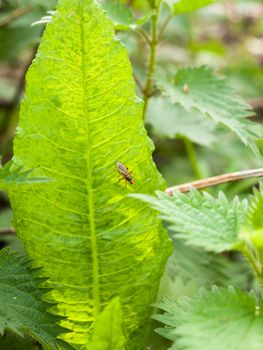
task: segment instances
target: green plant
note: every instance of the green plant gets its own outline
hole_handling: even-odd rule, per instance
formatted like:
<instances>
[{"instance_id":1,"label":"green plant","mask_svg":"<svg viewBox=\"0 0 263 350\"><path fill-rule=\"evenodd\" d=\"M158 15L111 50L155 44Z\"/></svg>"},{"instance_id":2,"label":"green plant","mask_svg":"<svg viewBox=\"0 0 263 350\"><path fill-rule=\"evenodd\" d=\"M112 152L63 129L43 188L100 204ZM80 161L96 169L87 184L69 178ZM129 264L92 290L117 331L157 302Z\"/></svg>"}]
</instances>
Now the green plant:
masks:
<instances>
[{"instance_id":1,"label":"green plant","mask_svg":"<svg viewBox=\"0 0 263 350\"><path fill-rule=\"evenodd\" d=\"M55 13L39 22L50 22L46 29L36 57L27 74L26 93L21 107L19 124L14 144L14 158L0 172L1 187L7 188L14 214L14 225L30 262L16 254L4 249L0 254L2 277L0 284L0 299L9 307L0 308L0 330L9 329L22 336L22 332L33 337L46 349L115 350L145 350L148 345L159 350L158 341L149 340L149 331L155 327L150 321L164 267L171 250L171 243L155 211L159 211L162 219L170 223L168 230L173 242L174 252L167 265L166 277L172 288L170 294L161 286L159 298L164 295L175 298L174 286L177 282L175 275L181 273L182 284L191 279L193 266L203 274L193 280L191 299L181 302L168 299L158 306L168 314L154 317L167 326L160 334L171 340L173 349L202 349L212 338L215 348L221 347L219 333L231 349L237 347L237 338L224 328L230 325L235 333L240 326L233 321L232 312L241 319L248 311L250 316L243 325L244 330L251 321L256 323L248 332L245 345L256 350L260 348L260 328L262 321L256 300L244 291L226 289L232 279L238 288L248 289L247 280L239 278L234 262L221 254L239 254L248 260L258 279L262 282L262 190L258 191L250 200L229 200L221 193L217 198L194 190L187 195L175 192L172 197L164 193L165 185L152 160L153 143L148 139L143 122L149 123L157 133L182 140L196 177L203 177L194 143L209 147L229 128L260 158L257 141L262 135L262 126L249 120L252 113L250 107L228 84L226 80L217 76L207 67L172 68L171 73L156 66L158 46L170 21L177 15L192 11L215 2L211 0L189 1L136 1L128 6L125 1L102 2L107 14L95 0L60 0ZM125 48L115 36L114 25L116 30L125 31L143 40L148 47L148 63L143 84L136 78L144 104L136 95L132 71ZM116 166L118 160L128 167L134 179L134 184L121 182ZM209 288L213 281L223 287L195 294L201 284ZM207 337L203 338L203 321L212 326ZM179 114L186 115L188 123L180 122ZM214 265L214 271L208 275L209 267L207 261ZM208 304L207 314L198 314ZM178 247L186 252L180 256L176 251ZM23 308L24 314L18 312L19 306Z\"/></svg>"}]
</instances>

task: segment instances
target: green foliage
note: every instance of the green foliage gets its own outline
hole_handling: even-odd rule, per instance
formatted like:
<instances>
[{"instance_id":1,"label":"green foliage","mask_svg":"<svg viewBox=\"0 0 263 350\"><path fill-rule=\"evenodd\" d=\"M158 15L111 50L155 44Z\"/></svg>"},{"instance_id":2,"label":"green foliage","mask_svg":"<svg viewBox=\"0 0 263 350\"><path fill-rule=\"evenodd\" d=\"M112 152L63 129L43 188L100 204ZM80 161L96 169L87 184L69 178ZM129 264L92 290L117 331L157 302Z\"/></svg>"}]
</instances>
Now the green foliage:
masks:
<instances>
[{"instance_id":1,"label":"green foliage","mask_svg":"<svg viewBox=\"0 0 263 350\"><path fill-rule=\"evenodd\" d=\"M174 14L179 14L191 12L203 7L214 3L219 0L216 0L171 0L165 0L165 1L172 9Z\"/></svg>"},{"instance_id":2,"label":"green foliage","mask_svg":"<svg viewBox=\"0 0 263 350\"><path fill-rule=\"evenodd\" d=\"M220 350L225 349L254 350L258 350L262 349L263 336L261 330L263 326L262 301L257 302L255 295L252 293L246 293L239 290L218 288L213 288L212 291L201 290L197 296L193 298L183 298L178 301L165 300L159 307L166 312L162 315L156 315L154 318L165 324L165 328L158 329L158 332L165 337L173 341L170 350Z\"/></svg>"},{"instance_id":3,"label":"green foliage","mask_svg":"<svg viewBox=\"0 0 263 350\"><path fill-rule=\"evenodd\" d=\"M43 294L46 292L45 289L40 289L39 284L44 281L36 277L36 272L29 269L29 265L26 259L13 252L6 249L0 251L0 267L1 271L0 280L0 334L6 329L13 331L22 337L24 333L30 335L36 339L47 349L53 350L57 349L60 343L64 349L73 349L63 341L56 338L61 334L67 330L55 324L62 318L51 314L47 311L51 306L49 303L42 301Z\"/></svg>"},{"instance_id":4,"label":"green foliage","mask_svg":"<svg viewBox=\"0 0 263 350\"><path fill-rule=\"evenodd\" d=\"M172 196L158 191L156 197L146 195L134 194L132 196L140 199L150 204L152 208L160 212L160 217L170 224L169 229L175 232L175 237L183 239L189 244L194 246L201 247L206 250L218 253L224 251L233 249L239 242L238 234L240 226L244 223L247 204L246 200L240 201L237 197L230 203L222 192L219 193L218 198L214 198L206 192L201 193L193 189L189 194L185 194L175 191Z\"/></svg>"},{"instance_id":5,"label":"green foliage","mask_svg":"<svg viewBox=\"0 0 263 350\"><path fill-rule=\"evenodd\" d=\"M243 288L247 288L247 281L249 274L249 269L244 260L241 260L239 256L232 260L221 254L216 254L204 251L203 249L194 247L187 245L178 238L173 239L174 247L173 255L168 259L167 272L173 282L173 295L170 296L173 298L178 294L176 289L181 280L184 286L188 287L190 285L194 294L200 287L210 288L215 284L219 286L227 287L231 284Z\"/></svg>"},{"instance_id":6,"label":"green foliage","mask_svg":"<svg viewBox=\"0 0 263 350\"><path fill-rule=\"evenodd\" d=\"M93 350L108 350L112 349L117 350L125 350L125 339L122 328L123 321L120 301L118 298L114 298L106 307L96 320L94 326L91 337L91 340L89 344L89 348Z\"/></svg>"},{"instance_id":7,"label":"green foliage","mask_svg":"<svg viewBox=\"0 0 263 350\"><path fill-rule=\"evenodd\" d=\"M263 136L263 131L261 126L248 120L248 117L252 115L251 107L239 96L235 94L235 91L229 86L224 78L214 76L209 68L203 66L196 68L185 68L179 69L175 75L171 77L160 75L156 77L158 85L165 95L169 96L174 104L178 103L184 107L187 111L198 110L205 116L211 118L216 122L224 125L237 134L244 144L250 146L257 154L258 152L254 141Z\"/></svg>"},{"instance_id":8,"label":"green foliage","mask_svg":"<svg viewBox=\"0 0 263 350\"><path fill-rule=\"evenodd\" d=\"M127 0L100 0L101 3L108 3L120 5L127 5L137 11L149 11L149 4L150 6L149 0L131 0L133 1Z\"/></svg>"},{"instance_id":9,"label":"green foliage","mask_svg":"<svg viewBox=\"0 0 263 350\"><path fill-rule=\"evenodd\" d=\"M108 15L114 24L115 28L118 29L130 29L130 27L133 23L133 16L131 11L129 7L122 4L107 2L103 4L103 6L106 10Z\"/></svg>"},{"instance_id":10,"label":"green foliage","mask_svg":"<svg viewBox=\"0 0 263 350\"><path fill-rule=\"evenodd\" d=\"M113 26L100 6L92 0L62 0L51 22L47 27L36 58L28 72L25 99L22 105L19 128L14 145L14 162L19 166L36 169L35 175L51 177L52 182L40 186L34 185L31 190L10 191L11 204L14 211L14 224L29 257L33 258L33 267L43 266L41 274L51 279L46 283L54 289L49 294L49 299L58 302L56 313L69 317L61 324L74 331L63 338L77 347L87 347L88 336L98 315L114 297L119 296L122 308L124 323L124 332L127 336L129 349L144 349L147 337L148 321L151 310L150 305L156 297L160 276L169 251L168 239L153 211L143 204L126 197L127 193L136 192L153 193L156 188L165 189L164 181L157 172L151 158L152 144L147 138L142 121L142 103L135 96L131 69L125 49L115 37ZM119 182L120 175L116 172L116 164L118 160L133 170L135 185Z\"/></svg>"},{"instance_id":11,"label":"green foliage","mask_svg":"<svg viewBox=\"0 0 263 350\"><path fill-rule=\"evenodd\" d=\"M165 97L157 97L150 101L148 117L146 121L152 125L155 135L168 137L172 139L175 138L186 137L190 140L200 145L209 146L216 140L215 133L215 123L211 120L203 118L203 114L195 110L188 111L183 108L179 104L173 105L169 99Z\"/></svg>"},{"instance_id":12,"label":"green foliage","mask_svg":"<svg viewBox=\"0 0 263 350\"><path fill-rule=\"evenodd\" d=\"M27 7L34 7L38 6L43 7L46 9L51 9L55 7L57 2L57 0L45 0L44 2L41 0L6 0L3 2L9 6L17 7L18 5L20 8Z\"/></svg>"},{"instance_id":13,"label":"green foliage","mask_svg":"<svg viewBox=\"0 0 263 350\"><path fill-rule=\"evenodd\" d=\"M152 14L150 11L144 16L137 19L133 16L131 9L127 6L123 4L117 3L106 2L102 4L104 5L103 6L106 10L108 15L112 21L116 30L134 30L139 26L147 22L150 18Z\"/></svg>"},{"instance_id":14,"label":"green foliage","mask_svg":"<svg viewBox=\"0 0 263 350\"><path fill-rule=\"evenodd\" d=\"M42 32L42 28L40 26L32 28L30 27L33 22L38 19L45 14L45 10L42 8L35 8L32 10L29 9L23 16L14 20L9 24L5 26L0 26L0 40L1 44L0 57L0 61L6 61L15 59L19 55L23 53L28 49L31 48L38 43ZM13 45L15 41L16 45Z\"/></svg>"}]
</instances>

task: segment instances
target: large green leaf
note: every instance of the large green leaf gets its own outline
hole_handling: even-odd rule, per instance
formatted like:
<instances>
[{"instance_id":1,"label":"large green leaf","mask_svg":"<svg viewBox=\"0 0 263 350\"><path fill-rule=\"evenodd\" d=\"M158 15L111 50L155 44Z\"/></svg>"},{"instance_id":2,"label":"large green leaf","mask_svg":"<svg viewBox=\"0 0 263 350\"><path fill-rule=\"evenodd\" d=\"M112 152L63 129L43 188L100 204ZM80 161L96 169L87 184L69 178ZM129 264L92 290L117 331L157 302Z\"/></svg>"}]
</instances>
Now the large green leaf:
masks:
<instances>
[{"instance_id":1,"label":"large green leaf","mask_svg":"<svg viewBox=\"0 0 263 350\"><path fill-rule=\"evenodd\" d=\"M168 240L155 214L145 205L127 197L128 193L137 192L152 193L157 188L164 189L165 185L151 159L152 144L147 138L142 119L142 103L135 95L131 67L125 49L115 37L113 25L106 16L100 5L91 0L61 0L52 21L47 27L36 58L28 73L25 99L21 109L20 125L14 146L15 162L28 168L38 169L37 175L50 177L54 180L48 184L34 185L31 190L10 193L12 206L14 210L15 226L29 256L34 258L33 266L43 266L42 275L50 278L48 285L54 288L49 297L59 303L56 312L69 317L62 324L74 331L64 338L77 347L86 344L94 322L108 303L115 297L119 296L123 311L124 331L128 338L128 349L144 349L147 337L148 319L151 311L150 304L155 300L160 276L169 250ZM115 169L118 160L133 170L134 185L119 180L120 176Z\"/></svg>"},{"instance_id":2,"label":"large green leaf","mask_svg":"<svg viewBox=\"0 0 263 350\"><path fill-rule=\"evenodd\" d=\"M170 5L173 10L174 14L178 14L187 13L198 9L216 2L217 0L165 0L165 2L169 5Z\"/></svg>"},{"instance_id":3,"label":"large green leaf","mask_svg":"<svg viewBox=\"0 0 263 350\"><path fill-rule=\"evenodd\" d=\"M156 78L159 86L165 95L169 96L172 102L181 104L187 111L197 110L203 113L204 117L208 117L212 119L216 122L224 125L237 134L244 144L248 145L258 154L255 142L256 140L263 137L263 129L261 125L252 122L247 118L252 115L251 107L239 96L235 94L235 92L228 84L224 78L215 76L209 68L203 66L196 68L183 68L178 70L174 76L165 76L159 74Z\"/></svg>"},{"instance_id":4,"label":"large green leaf","mask_svg":"<svg viewBox=\"0 0 263 350\"><path fill-rule=\"evenodd\" d=\"M58 348L59 344L63 345L63 349L73 349L63 341L55 338L67 330L55 324L61 319L46 311L52 306L41 300L45 291L39 288L39 283L43 282L36 277L36 271L29 271L28 263L25 258L18 255L17 253L5 249L0 252L0 268L1 272L0 277L0 334L6 329L11 330L21 336L25 333L35 338L47 349L53 350Z\"/></svg>"},{"instance_id":5,"label":"large green leaf","mask_svg":"<svg viewBox=\"0 0 263 350\"><path fill-rule=\"evenodd\" d=\"M169 348L172 350L220 350L224 349L253 350L261 350L263 341L262 326L263 328L262 301L257 301L255 295L232 289L214 288L211 292L203 290L193 299L187 298L183 298L176 302L169 300L165 300L159 307L165 311L164 315L159 315L154 317L165 324L165 328L159 329L158 332L165 337L173 341L173 345Z\"/></svg>"},{"instance_id":6,"label":"large green leaf","mask_svg":"<svg viewBox=\"0 0 263 350\"><path fill-rule=\"evenodd\" d=\"M161 218L169 223L170 230L175 232L175 237L183 239L189 244L193 246L200 247L208 251L217 252L234 249L240 242L238 235L239 229L244 222L247 208L247 200L240 201L237 197L230 203L222 192L220 192L217 199L205 192L201 193L193 189L189 194L185 194L175 191L172 196L159 191L157 191L157 197L141 194L134 194L130 196L140 199L150 204L152 208L159 210Z\"/></svg>"}]
</instances>

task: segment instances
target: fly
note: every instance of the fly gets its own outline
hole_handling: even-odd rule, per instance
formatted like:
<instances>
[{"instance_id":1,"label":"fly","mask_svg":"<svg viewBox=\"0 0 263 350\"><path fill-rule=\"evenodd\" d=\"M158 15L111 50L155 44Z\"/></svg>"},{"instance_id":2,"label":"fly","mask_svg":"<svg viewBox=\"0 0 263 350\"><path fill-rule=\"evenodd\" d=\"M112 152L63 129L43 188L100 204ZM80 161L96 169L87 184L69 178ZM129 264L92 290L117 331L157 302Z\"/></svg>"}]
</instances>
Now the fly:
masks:
<instances>
[{"instance_id":1,"label":"fly","mask_svg":"<svg viewBox=\"0 0 263 350\"><path fill-rule=\"evenodd\" d=\"M131 172L129 172L128 168L124 166L121 162L117 161L119 162L116 163L117 169L119 173L122 177L120 180L124 179L125 180L131 184L134 184L134 181L132 177Z\"/></svg>"}]
</instances>

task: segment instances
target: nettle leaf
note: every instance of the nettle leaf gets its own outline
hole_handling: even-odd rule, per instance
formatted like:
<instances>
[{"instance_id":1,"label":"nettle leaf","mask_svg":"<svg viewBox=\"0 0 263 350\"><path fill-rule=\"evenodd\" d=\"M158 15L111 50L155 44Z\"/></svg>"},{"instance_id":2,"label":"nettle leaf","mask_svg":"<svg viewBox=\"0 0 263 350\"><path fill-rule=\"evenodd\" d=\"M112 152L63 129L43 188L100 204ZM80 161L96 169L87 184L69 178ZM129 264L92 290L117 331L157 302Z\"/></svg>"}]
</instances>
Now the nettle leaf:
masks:
<instances>
[{"instance_id":1,"label":"nettle leaf","mask_svg":"<svg viewBox=\"0 0 263 350\"><path fill-rule=\"evenodd\" d=\"M191 12L203 7L214 3L218 1L219 0L165 0L166 3L171 7L175 15L179 14Z\"/></svg>"},{"instance_id":2,"label":"nettle leaf","mask_svg":"<svg viewBox=\"0 0 263 350\"><path fill-rule=\"evenodd\" d=\"M244 144L249 146L258 155L258 151L255 142L259 138L263 138L263 128L258 124L252 122L247 118L253 114L250 106L239 96L235 94L235 92L228 84L224 78L213 75L212 70L207 67L203 66L196 68L185 68L179 69L175 75L171 77L160 75L156 77L157 83L164 95L169 96L173 103L178 103L188 111L197 110L213 120L217 123L221 123L237 134Z\"/></svg>"},{"instance_id":3,"label":"nettle leaf","mask_svg":"<svg viewBox=\"0 0 263 350\"><path fill-rule=\"evenodd\" d=\"M161 274L170 249L168 238L154 212L144 204L125 196L131 192L153 193L156 188L164 189L165 185L151 158L153 146L147 137L142 120L142 103L135 95L135 86L126 51L115 37L113 26L101 6L91 0L61 0L51 23L47 25L37 56L28 72L25 99L21 107L20 128L14 143L14 162L19 166L36 169L35 176L46 176L54 180L46 184L34 185L31 190L10 191L11 204L14 211L14 225L34 266L42 266L42 275L50 278L47 284L54 289L49 296L50 300L58 302L57 313L69 317L61 324L74 331L63 338L77 347L88 346L88 339L94 322L113 298L118 296L121 302L124 322L124 332L127 336L129 349L144 349L147 337L148 321L151 311L150 304L155 300ZM132 171L134 185L121 181L115 165L119 160Z\"/></svg>"},{"instance_id":4,"label":"nettle leaf","mask_svg":"<svg viewBox=\"0 0 263 350\"><path fill-rule=\"evenodd\" d=\"M60 317L53 315L47 311L52 305L42 300L44 294L47 290L38 288L42 280L36 277L36 272L33 270L29 270L29 265L27 260L16 253L7 249L0 250L0 268L1 272L0 277L0 333L3 333L5 329L11 330L21 336L28 334L37 340L47 349L51 350L58 349L59 344L65 349L74 349L62 340L56 338L67 330L55 324L62 319Z\"/></svg>"},{"instance_id":5,"label":"nettle leaf","mask_svg":"<svg viewBox=\"0 0 263 350\"><path fill-rule=\"evenodd\" d=\"M189 111L178 104L172 104L169 98L158 96L160 97L150 99L149 109L149 113L147 113L147 122L151 124L155 133L160 136L165 136L172 139L175 138L185 137L198 144L205 146L209 146L216 141L215 132L215 122L211 120L203 118L203 114L195 110Z\"/></svg>"},{"instance_id":6,"label":"nettle leaf","mask_svg":"<svg viewBox=\"0 0 263 350\"><path fill-rule=\"evenodd\" d=\"M240 290L216 288L211 291L201 290L197 296L193 298L182 298L177 302L169 300L165 300L159 307L166 312L162 315L156 315L154 318L165 324L165 327L157 330L159 334L173 341L172 346L168 349L175 350L211 350L234 349L245 350L249 349L254 350L261 350L263 339L262 329L263 325L263 316L261 310L262 306L262 299L258 303L253 293L246 293Z\"/></svg>"},{"instance_id":7,"label":"nettle leaf","mask_svg":"<svg viewBox=\"0 0 263 350\"><path fill-rule=\"evenodd\" d=\"M132 196L150 204L152 208L160 212L160 218L166 221L170 224L169 229L175 232L175 237L185 240L189 244L194 246L203 248L208 251L216 252L217 253L232 249L239 244L238 232L240 227L245 222L245 215L247 208L247 200L240 201L237 197L230 203L222 192L219 193L218 198L214 198L206 192L201 193L194 189L189 194L185 194L175 191L172 196L159 191L156 192L157 197L147 195L135 194Z\"/></svg>"}]
</instances>

